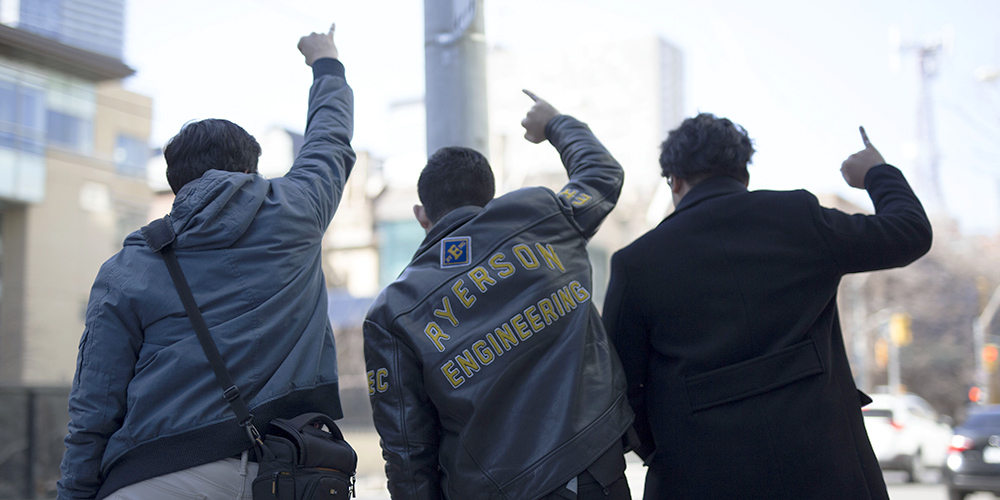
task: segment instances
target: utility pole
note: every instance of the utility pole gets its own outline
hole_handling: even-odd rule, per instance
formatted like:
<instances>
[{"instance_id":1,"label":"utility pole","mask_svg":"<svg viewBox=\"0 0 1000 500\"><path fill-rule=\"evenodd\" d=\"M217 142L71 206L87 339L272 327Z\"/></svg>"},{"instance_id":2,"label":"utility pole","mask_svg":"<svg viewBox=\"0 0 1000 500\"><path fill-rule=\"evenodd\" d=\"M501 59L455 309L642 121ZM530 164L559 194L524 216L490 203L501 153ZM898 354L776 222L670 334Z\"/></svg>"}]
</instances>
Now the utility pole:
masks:
<instances>
[{"instance_id":1,"label":"utility pole","mask_svg":"<svg viewBox=\"0 0 1000 500\"><path fill-rule=\"evenodd\" d=\"M879 331L875 346L876 352L875 356L877 365L887 370L887 382L889 393L894 394L903 394L903 386L901 378L900 348L910 344L912 340L911 317L908 313L899 311L892 307L888 307L878 311L867 318L865 332L875 330Z\"/></svg>"},{"instance_id":2,"label":"utility pole","mask_svg":"<svg viewBox=\"0 0 1000 500\"><path fill-rule=\"evenodd\" d=\"M854 369L856 385L864 392L871 392L871 356L869 355L870 333L867 323L867 309L863 294L865 284L870 273L853 277L848 281L851 291L849 304L851 305L853 329L852 340L852 357L851 362Z\"/></svg>"},{"instance_id":3,"label":"utility pole","mask_svg":"<svg viewBox=\"0 0 1000 500\"><path fill-rule=\"evenodd\" d=\"M425 20L425 99L427 126L427 153L431 154L439 148L447 146L465 146L476 150L489 157L489 151L486 88L486 44L484 30L483 0L424 0Z\"/></svg>"},{"instance_id":4,"label":"utility pole","mask_svg":"<svg viewBox=\"0 0 1000 500\"><path fill-rule=\"evenodd\" d=\"M975 72L975 76L978 83L985 84L995 84L1000 81L1000 66L996 65L987 65L979 67ZM1000 194L1000 174L994 178L998 194Z\"/></svg>"}]
</instances>

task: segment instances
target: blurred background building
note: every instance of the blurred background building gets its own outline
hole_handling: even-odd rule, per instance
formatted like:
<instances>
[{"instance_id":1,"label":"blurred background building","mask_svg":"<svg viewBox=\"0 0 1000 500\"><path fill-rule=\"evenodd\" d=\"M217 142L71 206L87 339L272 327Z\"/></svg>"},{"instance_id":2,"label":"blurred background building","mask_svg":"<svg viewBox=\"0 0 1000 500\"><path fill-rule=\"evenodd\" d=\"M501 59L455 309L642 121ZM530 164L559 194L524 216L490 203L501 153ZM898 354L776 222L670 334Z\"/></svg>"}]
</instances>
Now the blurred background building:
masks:
<instances>
[{"instance_id":1,"label":"blurred background building","mask_svg":"<svg viewBox=\"0 0 1000 500\"><path fill-rule=\"evenodd\" d=\"M66 397L74 370L90 287L100 265L120 248L125 235L169 211L173 197L165 183L163 159L149 148L153 100L121 87L134 70L123 62L126 0L0 0L0 499L52 496L66 427ZM725 71L715 80L742 83L725 89L736 100L752 101L743 92L758 92L761 102L802 107L815 90L791 83L763 94L745 74L746 66L766 61L722 57L699 46L689 53L662 36L640 33L610 36L583 29L577 36L543 48L492 43L486 51L489 158L496 173L498 195L526 186L542 185L557 191L567 180L558 156L550 145L525 142L520 122L532 102L520 92L523 86L588 124L627 171L620 201L589 246L594 273L595 304L602 305L610 255L662 220L673 206L658 166L659 144L685 116L698 86L684 87L699 56ZM911 314L912 342L895 346L901 390L915 392L958 420L968 404L968 389L1000 382L995 363L989 375L979 356L982 343L1000 343L1000 320L974 340L972 325L1000 283L1000 236L963 236L944 211L934 207L935 244L929 256L904 269L846 277L840 291L841 320L857 383L863 390L874 391L894 380L885 357L891 313ZM413 216L417 177L428 155L425 96L418 92L388 104L387 119L377 124L383 138L378 154L361 151L337 214L324 240L324 269L329 289L330 316L337 338L346 427L370 432L361 325L370 302L408 263L425 235ZM927 65L921 67L919 131L913 155L897 154L905 172L912 162L921 167L910 177L930 192L939 178L948 182L948 150L936 151L931 108L939 110ZM261 174L272 178L285 174L302 142L302 135L281 126L255 134L262 147ZM775 149L839 155L842 148L830 146L833 136L821 134L823 146L771 143L760 169L750 168L755 179L765 179L774 163L789 163ZM817 193L824 205L855 213L867 211L862 201ZM510 3L498 3L512 32L523 17ZM789 22L790 33L758 35L786 47L797 26ZM276 91L260 113L284 111L282 96ZM295 6L257 2L254 9L296 12ZM689 21L719 27L719 14ZM821 54L809 59L824 67L837 54ZM378 451L365 450L376 470L381 468ZM925 51L942 46L933 40L912 46ZM263 89L272 89L273 75L260 75ZM767 111L781 118L793 115L774 106ZM723 99L714 103L725 113L734 105ZM349 75L362 75L362 64L349 65ZM996 84L996 70L979 78ZM764 136L766 121L749 131ZM183 43L165 38L171 52ZM380 64L364 64L374 72Z\"/></svg>"},{"instance_id":2,"label":"blurred background building","mask_svg":"<svg viewBox=\"0 0 1000 500\"><path fill-rule=\"evenodd\" d=\"M69 383L74 373L77 341L82 331L89 288L100 264L119 248L125 234L146 222L152 192L145 181L151 118L151 99L122 89L121 80L134 73L122 62L123 0L58 1L36 0L25 2L0 1L0 135L0 382Z\"/></svg>"},{"instance_id":3,"label":"blurred background building","mask_svg":"<svg viewBox=\"0 0 1000 500\"><path fill-rule=\"evenodd\" d=\"M66 398L72 380L90 287L100 265L120 247L125 235L146 222L153 193L146 179L152 111L152 99L123 89L122 80L135 72L123 62L124 0L0 0L0 423L0 498L37 498L53 494L67 421Z\"/></svg>"}]
</instances>

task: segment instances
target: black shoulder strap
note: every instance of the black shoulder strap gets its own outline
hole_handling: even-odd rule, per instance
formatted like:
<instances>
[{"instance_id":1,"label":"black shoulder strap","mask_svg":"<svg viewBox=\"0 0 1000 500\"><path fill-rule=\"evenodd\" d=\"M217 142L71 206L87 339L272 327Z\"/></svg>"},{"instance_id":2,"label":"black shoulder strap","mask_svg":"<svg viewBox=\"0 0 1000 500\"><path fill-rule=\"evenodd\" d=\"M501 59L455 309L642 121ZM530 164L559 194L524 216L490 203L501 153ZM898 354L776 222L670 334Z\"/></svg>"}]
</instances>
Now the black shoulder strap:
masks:
<instances>
[{"instance_id":1,"label":"black shoulder strap","mask_svg":"<svg viewBox=\"0 0 1000 500\"><path fill-rule=\"evenodd\" d=\"M142 227L140 231L147 244L153 252L159 252L165 247L172 244L175 240L176 236L172 226L172 222L168 214L162 218L154 220L144 227Z\"/></svg>"},{"instance_id":2,"label":"black shoulder strap","mask_svg":"<svg viewBox=\"0 0 1000 500\"><path fill-rule=\"evenodd\" d=\"M176 238L169 215L156 220L140 230L150 249L161 254L200 343L223 391L224 397L236 415L241 426L245 428L251 441L256 446L262 442L259 433L252 423L252 416L226 367L193 296L192 292L180 266L179 262L172 248L172 244Z\"/></svg>"}]
</instances>

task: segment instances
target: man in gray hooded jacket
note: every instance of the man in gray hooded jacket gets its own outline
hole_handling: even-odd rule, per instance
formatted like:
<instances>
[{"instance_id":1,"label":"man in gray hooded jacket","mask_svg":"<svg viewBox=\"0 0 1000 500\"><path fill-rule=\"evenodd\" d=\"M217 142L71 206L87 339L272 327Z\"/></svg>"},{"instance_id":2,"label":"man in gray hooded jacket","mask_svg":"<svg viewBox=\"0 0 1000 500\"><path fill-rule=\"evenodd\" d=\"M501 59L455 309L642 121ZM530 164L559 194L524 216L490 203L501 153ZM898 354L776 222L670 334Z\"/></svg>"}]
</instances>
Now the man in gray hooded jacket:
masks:
<instances>
[{"instance_id":1,"label":"man in gray hooded jacket","mask_svg":"<svg viewBox=\"0 0 1000 500\"><path fill-rule=\"evenodd\" d=\"M313 72L305 141L288 175L268 180L255 173L260 147L241 127L222 119L188 123L165 147L168 180L176 196L168 219L177 237L173 247L217 346L260 429L274 417L289 417L315 410L340 419L336 355L321 264L321 240L333 216L355 157L350 145L353 128L353 96L338 56L331 32L310 34L299 41L299 48ZM248 463L249 440L228 405L193 330L161 256L151 251L138 231L126 237L123 249L103 265L93 285L69 405L70 421L58 498L178 498L194 492L208 498L249 498L257 464Z\"/></svg>"}]
</instances>

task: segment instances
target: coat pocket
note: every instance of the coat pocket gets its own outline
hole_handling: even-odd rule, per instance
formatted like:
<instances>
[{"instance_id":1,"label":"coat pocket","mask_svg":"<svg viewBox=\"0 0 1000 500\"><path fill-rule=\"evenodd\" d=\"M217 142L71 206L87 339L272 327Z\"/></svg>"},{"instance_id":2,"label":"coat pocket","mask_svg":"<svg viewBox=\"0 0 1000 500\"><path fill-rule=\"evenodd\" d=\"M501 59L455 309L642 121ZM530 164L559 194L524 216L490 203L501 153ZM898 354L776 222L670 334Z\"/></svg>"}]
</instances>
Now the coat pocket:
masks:
<instances>
[{"instance_id":1,"label":"coat pocket","mask_svg":"<svg viewBox=\"0 0 1000 500\"><path fill-rule=\"evenodd\" d=\"M815 344L811 338L776 352L686 378L685 384L692 411L695 412L758 395L823 372L823 366Z\"/></svg>"}]
</instances>

